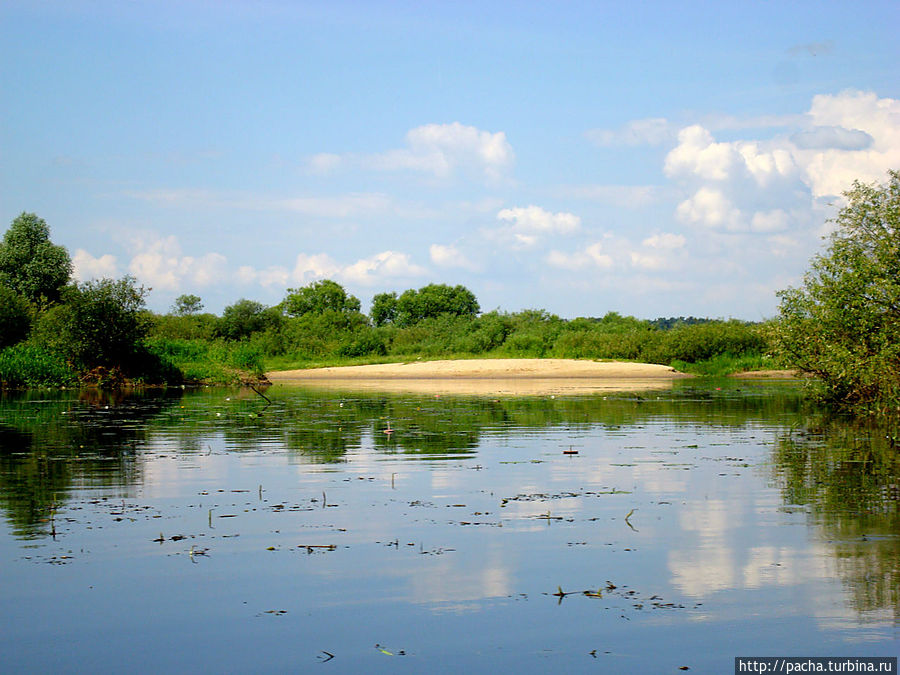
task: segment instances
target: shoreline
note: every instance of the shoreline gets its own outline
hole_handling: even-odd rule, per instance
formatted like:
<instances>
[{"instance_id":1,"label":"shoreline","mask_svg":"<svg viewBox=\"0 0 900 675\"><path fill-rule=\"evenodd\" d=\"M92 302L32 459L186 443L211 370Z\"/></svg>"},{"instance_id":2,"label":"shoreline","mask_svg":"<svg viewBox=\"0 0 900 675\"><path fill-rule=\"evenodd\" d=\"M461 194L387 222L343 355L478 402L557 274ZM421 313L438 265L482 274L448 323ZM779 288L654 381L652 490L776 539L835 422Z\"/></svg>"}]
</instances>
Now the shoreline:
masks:
<instances>
[{"instance_id":1,"label":"shoreline","mask_svg":"<svg viewBox=\"0 0 900 675\"><path fill-rule=\"evenodd\" d=\"M638 391L670 388L675 380L693 377L662 365L612 361L608 362L566 359L463 359L332 367L270 372L265 375L274 384L294 385L333 390L337 389L442 394L519 395L580 394L606 392Z\"/></svg>"}]
</instances>

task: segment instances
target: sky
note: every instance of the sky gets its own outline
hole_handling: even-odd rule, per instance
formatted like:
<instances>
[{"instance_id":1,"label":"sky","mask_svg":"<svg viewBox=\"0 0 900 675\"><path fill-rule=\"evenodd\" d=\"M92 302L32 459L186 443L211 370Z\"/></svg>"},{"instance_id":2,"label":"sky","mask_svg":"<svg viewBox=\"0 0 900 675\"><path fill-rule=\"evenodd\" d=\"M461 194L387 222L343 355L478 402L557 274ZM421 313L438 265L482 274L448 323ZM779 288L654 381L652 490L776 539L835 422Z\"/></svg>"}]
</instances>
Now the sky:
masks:
<instances>
[{"instance_id":1,"label":"sky","mask_svg":"<svg viewBox=\"0 0 900 675\"><path fill-rule=\"evenodd\" d=\"M4 1L0 6L0 224L3 230L23 211L36 213L50 224L52 241L69 249L77 280L133 275L148 291L147 307L165 313L180 294L197 294L214 314L243 297L274 306L292 289L329 277L368 306L375 294L438 283L462 284L475 293L483 311L543 309L568 319L616 312L641 318L692 316L762 320L778 314L777 290L800 284L811 257L822 251L832 218L854 180L884 183L889 169L900 169L900 2L491 2L87 1Z\"/></svg>"}]
</instances>

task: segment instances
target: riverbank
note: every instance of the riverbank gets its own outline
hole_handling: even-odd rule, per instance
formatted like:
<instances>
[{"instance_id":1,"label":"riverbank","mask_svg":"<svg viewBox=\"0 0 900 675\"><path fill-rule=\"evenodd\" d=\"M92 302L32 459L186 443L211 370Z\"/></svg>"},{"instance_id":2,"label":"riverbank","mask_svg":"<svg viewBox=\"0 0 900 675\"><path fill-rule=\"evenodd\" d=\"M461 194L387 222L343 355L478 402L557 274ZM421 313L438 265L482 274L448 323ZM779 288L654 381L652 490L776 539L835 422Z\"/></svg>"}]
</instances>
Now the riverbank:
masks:
<instances>
[{"instance_id":1,"label":"riverbank","mask_svg":"<svg viewBox=\"0 0 900 675\"><path fill-rule=\"evenodd\" d=\"M422 361L267 372L267 378L274 384L296 384L318 388L392 391L397 392L515 395L535 395L588 393L610 391L632 391L669 388L675 380L691 376L664 365L612 361L608 362L568 359L467 359L455 360Z\"/></svg>"}]
</instances>

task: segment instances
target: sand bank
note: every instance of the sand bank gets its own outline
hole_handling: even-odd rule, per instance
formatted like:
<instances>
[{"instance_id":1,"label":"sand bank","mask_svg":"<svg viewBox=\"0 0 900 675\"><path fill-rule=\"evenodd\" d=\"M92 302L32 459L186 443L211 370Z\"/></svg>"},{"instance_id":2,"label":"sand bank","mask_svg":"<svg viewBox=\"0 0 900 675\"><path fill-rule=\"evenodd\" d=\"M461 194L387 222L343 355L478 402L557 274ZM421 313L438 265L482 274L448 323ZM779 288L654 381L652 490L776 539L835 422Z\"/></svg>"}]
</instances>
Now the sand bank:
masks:
<instances>
[{"instance_id":1,"label":"sand bank","mask_svg":"<svg viewBox=\"0 0 900 675\"><path fill-rule=\"evenodd\" d=\"M469 360L417 361L413 362L270 372L266 375L272 383L294 384L317 388L443 394L518 395L576 394L670 388L674 380L688 376L666 366L651 364L560 359L475 359Z\"/></svg>"}]
</instances>

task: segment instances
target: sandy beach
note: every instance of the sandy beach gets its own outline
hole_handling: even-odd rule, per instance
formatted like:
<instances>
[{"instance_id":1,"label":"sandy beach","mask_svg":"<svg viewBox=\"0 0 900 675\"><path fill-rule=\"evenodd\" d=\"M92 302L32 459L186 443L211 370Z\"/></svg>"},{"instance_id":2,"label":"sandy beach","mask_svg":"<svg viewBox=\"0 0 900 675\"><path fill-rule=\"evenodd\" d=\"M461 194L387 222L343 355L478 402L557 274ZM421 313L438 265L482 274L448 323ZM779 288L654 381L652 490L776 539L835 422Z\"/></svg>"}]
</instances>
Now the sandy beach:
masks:
<instances>
[{"instance_id":1,"label":"sandy beach","mask_svg":"<svg viewBox=\"0 0 900 675\"><path fill-rule=\"evenodd\" d=\"M634 391L669 388L675 380L689 376L663 365L622 362L603 362L563 359L475 359L467 360L416 361L412 362L269 372L266 377L274 384L290 384L329 389L445 394L522 395L574 394L622 391Z\"/></svg>"}]
</instances>

